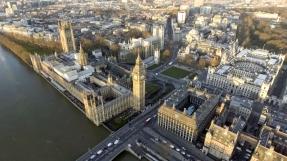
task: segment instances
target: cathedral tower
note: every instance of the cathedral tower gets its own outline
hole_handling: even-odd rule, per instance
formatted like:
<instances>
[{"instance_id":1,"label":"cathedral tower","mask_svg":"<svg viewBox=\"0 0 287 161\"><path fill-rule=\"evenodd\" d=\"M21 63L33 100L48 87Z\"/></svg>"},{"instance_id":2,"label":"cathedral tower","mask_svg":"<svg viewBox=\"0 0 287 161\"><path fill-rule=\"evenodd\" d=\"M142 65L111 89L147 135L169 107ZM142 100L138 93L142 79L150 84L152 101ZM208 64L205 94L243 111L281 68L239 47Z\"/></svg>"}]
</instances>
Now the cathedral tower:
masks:
<instances>
[{"instance_id":1,"label":"cathedral tower","mask_svg":"<svg viewBox=\"0 0 287 161\"><path fill-rule=\"evenodd\" d=\"M134 106L134 108L139 111L145 107L145 82L146 72L143 64L139 54L138 53L138 58L137 56L135 67L134 67L132 72L133 86Z\"/></svg>"},{"instance_id":2,"label":"cathedral tower","mask_svg":"<svg viewBox=\"0 0 287 161\"><path fill-rule=\"evenodd\" d=\"M160 39L160 48L161 50L164 49L164 37L165 39L164 32L165 32L164 25L160 24L153 24L152 31L153 36L158 36Z\"/></svg>"},{"instance_id":3,"label":"cathedral tower","mask_svg":"<svg viewBox=\"0 0 287 161\"><path fill-rule=\"evenodd\" d=\"M58 28L60 36L61 43L62 45L63 51L68 53L71 52L76 52L76 49L74 37L72 26L72 25L71 21L59 21L58 24Z\"/></svg>"}]
</instances>

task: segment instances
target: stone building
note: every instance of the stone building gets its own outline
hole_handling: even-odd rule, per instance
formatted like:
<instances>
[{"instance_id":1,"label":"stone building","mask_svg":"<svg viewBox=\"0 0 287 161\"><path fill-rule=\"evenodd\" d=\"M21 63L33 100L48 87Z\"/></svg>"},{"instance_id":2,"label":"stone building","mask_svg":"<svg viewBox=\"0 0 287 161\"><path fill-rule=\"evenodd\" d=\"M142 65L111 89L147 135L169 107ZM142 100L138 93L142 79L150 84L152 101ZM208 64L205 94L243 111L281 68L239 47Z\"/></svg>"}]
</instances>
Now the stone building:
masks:
<instances>
[{"instance_id":1,"label":"stone building","mask_svg":"<svg viewBox=\"0 0 287 161\"><path fill-rule=\"evenodd\" d=\"M60 36L60 38L62 46L64 52L68 53L72 52L76 52L76 49L74 36L72 26L72 22L70 21L59 21L58 24L58 28Z\"/></svg>"},{"instance_id":2,"label":"stone building","mask_svg":"<svg viewBox=\"0 0 287 161\"><path fill-rule=\"evenodd\" d=\"M260 141L257 145L252 155L251 160L252 161L272 161L287 161L287 153L286 149L287 143L287 135L280 127L280 125L278 125L274 128L270 127L265 124L262 128L259 135L260 137ZM284 125L286 124L281 124Z\"/></svg>"},{"instance_id":3,"label":"stone building","mask_svg":"<svg viewBox=\"0 0 287 161\"><path fill-rule=\"evenodd\" d=\"M171 95L158 110L158 124L168 130L191 142L197 139L199 134L203 131L210 122L214 115L219 101L219 96L207 93L206 91L202 91L196 88L191 87L187 88L185 87L178 90Z\"/></svg>"},{"instance_id":4,"label":"stone building","mask_svg":"<svg viewBox=\"0 0 287 161\"><path fill-rule=\"evenodd\" d=\"M266 125L262 125L264 126L262 127L259 135L260 137L260 145L266 147L266 148L270 148L272 146L275 152L279 153L285 156L287 160L287 152L285 148L286 148L287 144L287 135L285 129L281 129L280 126L281 125L278 125L274 128L271 127Z\"/></svg>"},{"instance_id":5,"label":"stone building","mask_svg":"<svg viewBox=\"0 0 287 161\"><path fill-rule=\"evenodd\" d=\"M98 126L102 123L112 118L118 114L129 108L133 108L136 110L141 110L145 105L145 70L140 58L137 59L136 64L133 70L133 92L123 86L120 85L114 81L110 73L107 77L102 73L95 72L94 68L87 64L86 56L83 50L81 49L79 54L68 54L64 53L60 54L41 57L37 55L30 55L33 67L37 72L45 77L49 80L56 86L61 89L61 92L71 94L75 102L80 102L81 106L80 107L85 112L86 116Z\"/></svg>"},{"instance_id":6,"label":"stone building","mask_svg":"<svg viewBox=\"0 0 287 161\"><path fill-rule=\"evenodd\" d=\"M210 154L215 157L222 160L226 160L226 161L230 160L233 154L234 150L238 137L238 133L234 133L230 131L228 127L223 128L213 123L213 121L212 121L209 129L206 135L203 148L202 147L202 152L206 154Z\"/></svg>"},{"instance_id":7,"label":"stone building","mask_svg":"<svg viewBox=\"0 0 287 161\"><path fill-rule=\"evenodd\" d=\"M233 113L238 114L241 116L243 116L246 121L248 120L252 111L252 109L253 101L248 99L243 98L236 96L232 96L231 99L230 105L230 109Z\"/></svg>"},{"instance_id":8,"label":"stone building","mask_svg":"<svg viewBox=\"0 0 287 161\"><path fill-rule=\"evenodd\" d=\"M118 56L118 60L121 62L126 62L127 58L127 55L134 52L139 52L141 57L141 58L145 59L151 56L154 56L155 50L160 49L161 45L161 41L160 37L156 36L153 36L145 39L141 38L137 39L133 38L128 43L122 42L124 43L119 43L119 45L121 48Z\"/></svg>"},{"instance_id":9,"label":"stone building","mask_svg":"<svg viewBox=\"0 0 287 161\"><path fill-rule=\"evenodd\" d=\"M284 61L285 55L281 54L274 54L267 51L258 49L254 50L245 49L240 52L234 57L230 57L228 61L230 64L221 65L215 68L209 67L207 76L206 83L220 88L232 94L239 95L254 99L259 99L264 100L267 96L269 89L273 84L274 80L277 76L280 69Z\"/></svg>"}]
</instances>

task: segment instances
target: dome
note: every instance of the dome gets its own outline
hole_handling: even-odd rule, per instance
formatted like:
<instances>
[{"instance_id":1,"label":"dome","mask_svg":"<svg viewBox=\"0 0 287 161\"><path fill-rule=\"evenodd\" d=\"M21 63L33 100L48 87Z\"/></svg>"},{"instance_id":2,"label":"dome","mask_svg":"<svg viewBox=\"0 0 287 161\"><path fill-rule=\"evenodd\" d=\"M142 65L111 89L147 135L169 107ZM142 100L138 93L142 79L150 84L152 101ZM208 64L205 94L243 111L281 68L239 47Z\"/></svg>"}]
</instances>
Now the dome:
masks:
<instances>
[{"instance_id":1,"label":"dome","mask_svg":"<svg viewBox=\"0 0 287 161\"><path fill-rule=\"evenodd\" d=\"M195 29L193 29L189 31L188 35L199 35L199 32Z\"/></svg>"},{"instance_id":2,"label":"dome","mask_svg":"<svg viewBox=\"0 0 287 161\"><path fill-rule=\"evenodd\" d=\"M198 40L199 36L199 32L195 29L190 30L189 32L186 36L187 41L190 42L194 40Z\"/></svg>"}]
</instances>

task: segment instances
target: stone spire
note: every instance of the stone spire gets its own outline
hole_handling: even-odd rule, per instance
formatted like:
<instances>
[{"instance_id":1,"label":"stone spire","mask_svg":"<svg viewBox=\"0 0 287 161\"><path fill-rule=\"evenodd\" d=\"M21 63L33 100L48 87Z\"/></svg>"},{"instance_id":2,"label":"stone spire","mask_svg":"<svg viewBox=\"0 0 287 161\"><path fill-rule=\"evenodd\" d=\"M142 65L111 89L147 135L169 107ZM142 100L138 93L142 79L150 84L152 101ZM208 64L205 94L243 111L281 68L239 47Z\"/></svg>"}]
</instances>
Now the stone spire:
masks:
<instances>
[{"instance_id":1,"label":"stone spire","mask_svg":"<svg viewBox=\"0 0 287 161\"><path fill-rule=\"evenodd\" d=\"M182 114L185 115L187 115L186 108L184 108L184 110Z\"/></svg>"},{"instance_id":2,"label":"stone spire","mask_svg":"<svg viewBox=\"0 0 287 161\"><path fill-rule=\"evenodd\" d=\"M80 43L80 48L78 62L81 66L85 66L88 65L87 58L87 57L82 48L81 44Z\"/></svg>"},{"instance_id":3,"label":"stone spire","mask_svg":"<svg viewBox=\"0 0 287 161\"><path fill-rule=\"evenodd\" d=\"M140 66L141 64L142 66L142 60L139 53L138 52L138 56L136 60L136 65Z\"/></svg>"}]
</instances>

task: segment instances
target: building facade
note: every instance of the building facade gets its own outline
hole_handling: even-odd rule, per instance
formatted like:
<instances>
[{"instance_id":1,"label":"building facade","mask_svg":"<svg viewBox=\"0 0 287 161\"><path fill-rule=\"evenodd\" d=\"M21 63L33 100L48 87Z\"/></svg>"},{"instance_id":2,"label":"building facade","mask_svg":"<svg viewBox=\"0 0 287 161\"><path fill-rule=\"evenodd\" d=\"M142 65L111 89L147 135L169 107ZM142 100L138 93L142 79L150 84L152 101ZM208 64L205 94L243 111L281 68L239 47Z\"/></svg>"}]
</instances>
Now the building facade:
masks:
<instances>
[{"instance_id":1,"label":"building facade","mask_svg":"<svg viewBox=\"0 0 287 161\"><path fill-rule=\"evenodd\" d=\"M72 52L76 52L76 49L74 37L72 26L72 22L68 21L59 21L58 24L58 28L60 36L61 43L62 45L63 51L67 53Z\"/></svg>"},{"instance_id":2,"label":"building facade","mask_svg":"<svg viewBox=\"0 0 287 161\"><path fill-rule=\"evenodd\" d=\"M238 135L238 133L236 133L236 134L230 131L229 131L228 127L224 128L217 125L212 122L214 121L212 121L209 129L206 135L203 148L202 147L202 152L206 154L210 154L215 157L219 159L227 161L230 160L233 154L235 146L237 141Z\"/></svg>"},{"instance_id":3,"label":"building facade","mask_svg":"<svg viewBox=\"0 0 287 161\"><path fill-rule=\"evenodd\" d=\"M189 88L183 88L178 90L169 98L165 102L158 110L158 125L176 134L190 142L197 139L199 134L204 130L214 116L219 100L219 96L207 93L206 91L202 91L196 88L191 87Z\"/></svg>"},{"instance_id":4,"label":"building facade","mask_svg":"<svg viewBox=\"0 0 287 161\"><path fill-rule=\"evenodd\" d=\"M239 95L253 99L257 99L262 101L266 99L269 89L273 84L274 80L277 76L280 69L284 61L285 55L279 54L270 53L267 51L258 49L254 50L244 49L235 56L230 57L225 65L221 65L215 68L209 66L206 82L207 84L215 86L235 95Z\"/></svg>"},{"instance_id":5,"label":"building facade","mask_svg":"<svg viewBox=\"0 0 287 161\"><path fill-rule=\"evenodd\" d=\"M90 120L98 126L129 108L134 108L135 110L139 110L143 108L145 104L145 71L140 58L137 60L136 65L133 71L133 77L137 76L138 79L134 80L134 94L128 89L115 82L110 73L107 77L100 73L95 72L91 66L87 64L86 56L81 48L80 54L74 54L76 59L71 59L73 54L68 54L64 53L41 57L37 55L30 55L30 56L34 70L43 76L57 87L62 92L71 94L74 101L78 102L77 104L83 111Z\"/></svg>"}]
</instances>

